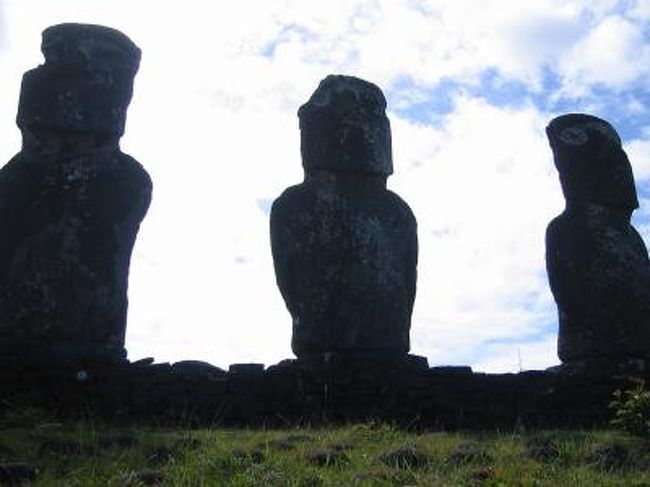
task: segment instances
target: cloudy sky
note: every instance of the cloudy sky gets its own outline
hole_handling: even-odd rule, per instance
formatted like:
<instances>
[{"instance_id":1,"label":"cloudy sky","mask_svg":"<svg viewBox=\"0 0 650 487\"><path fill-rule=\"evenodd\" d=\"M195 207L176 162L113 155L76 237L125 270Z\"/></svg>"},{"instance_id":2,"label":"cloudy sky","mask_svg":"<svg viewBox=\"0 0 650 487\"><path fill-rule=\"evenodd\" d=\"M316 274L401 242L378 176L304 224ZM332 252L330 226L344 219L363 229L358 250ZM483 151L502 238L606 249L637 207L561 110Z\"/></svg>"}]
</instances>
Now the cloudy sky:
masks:
<instances>
[{"instance_id":1,"label":"cloudy sky","mask_svg":"<svg viewBox=\"0 0 650 487\"><path fill-rule=\"evenodd\" d=\"M275 196L302 179L296 111L328 73L357 75L378 84L386 94L392 126L395 172L388 185L411 205L419 224L420 253L418 288L411 335L413 352L427 357L431 365L470 365L476 370L496 372L541 368L556 364L557 317L544 269L544 230L564 204L543 129L553 116L581 110L604 118L617 126L633 165L641 204L633 222L650 243L650 4L643 0L328 0L171 1L117 0L0 0L0 166L20 149L20 134L14 123L22 72L41 64L40 31L59 22L101 23L124 31L144 50L122 148L145 165L154 182L154 201L141 229L132 259L127 346L131 360L153 355L159 362L198 358L222 367L235 362L255 361L270 364L290 356L291 320L275 284L269 241L269 207Z\"/></svg>"}]
</instances>

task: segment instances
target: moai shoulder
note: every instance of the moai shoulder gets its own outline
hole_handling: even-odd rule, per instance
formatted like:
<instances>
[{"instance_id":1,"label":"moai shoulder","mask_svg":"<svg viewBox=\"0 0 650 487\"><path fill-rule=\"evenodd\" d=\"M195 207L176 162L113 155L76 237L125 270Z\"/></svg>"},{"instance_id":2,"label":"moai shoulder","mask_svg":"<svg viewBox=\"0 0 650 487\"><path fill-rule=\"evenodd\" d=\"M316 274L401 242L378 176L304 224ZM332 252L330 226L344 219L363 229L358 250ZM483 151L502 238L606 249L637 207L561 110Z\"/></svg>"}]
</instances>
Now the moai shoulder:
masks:
<instances>
[{"instance_id":1,"label":"moai shoulder","mask_svg":"<svg viewBox=\"0 0 650 487\"><path fill-rule=\"evenodd\" d=\"M390 125L385 113L386 102L378 87L361 79L345 76L328 76L321 83L308 102L300 108L301 150L305 175L304 182L288 189L273 203L271 215L271 239L277 282L293 321L292 349L298 357L334 352L364 352L384 354L406 354L409 349L409 331L416 284L417 244L416 221L408 205L396 194L386 189L386 179L392 172Z\"/></svg>"},{"instance_id":2,"label":"moai shoulder","mask_svg":"<svg viewBox=\"0 0 650 487\"><path fill-rule=\"evenodd\" d=\"M60 24L44 30L42 47L46 63L24 74L22 82L17 121L23 137L22 151L0 170L0 352L5 360L72 362L113 362L125 359L124 338L126 322L128 272L131 253L139 226L150 204L152 184L148 174L136 160L120 151L119 140L124 132L127 109L132 96L133 79L139 67L140 51L131 40L119 31L102 26L81 24Z\"/></svg>"},{"instance_id":3,"label":"moai shoulder","mask_svg":"<svg viewBox=\"0 0 650 487\"><path fill-rule=\"evenodd\" d=\"M550 286L558 306L559 322L558 355L564 363L599 360L622 364L631 361L644 361L650 358L650 264L644 241L630 223L631 214L638 205L632 169L617 133L606 121L585 114L571 114L554 119L547 129L548 135L566 202L566 209L548 225L546 237L546 260Z\"/></svg>"}]
</instances>

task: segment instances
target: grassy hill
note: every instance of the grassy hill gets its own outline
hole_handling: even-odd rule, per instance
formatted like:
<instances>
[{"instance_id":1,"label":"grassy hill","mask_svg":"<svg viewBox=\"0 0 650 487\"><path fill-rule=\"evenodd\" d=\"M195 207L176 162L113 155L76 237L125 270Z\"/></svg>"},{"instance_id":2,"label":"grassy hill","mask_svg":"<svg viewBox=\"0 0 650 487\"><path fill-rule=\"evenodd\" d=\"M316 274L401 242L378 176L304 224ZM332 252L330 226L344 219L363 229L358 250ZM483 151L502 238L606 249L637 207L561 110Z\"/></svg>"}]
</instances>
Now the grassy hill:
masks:
<instances>
[{"instance_id":1,"label":"grassy hill","mask_svg":"<svg viewBox=\"0 0 650 487\"><path fill-rule=\"evenodd\" d=\"M650 486L650 442L614 431L531 431L474 433L410 432L382 424L360 424L324 429L301 428L281 430L222 429L217 426L205 429L166 428L149 425L108 425L89 418L81 420L58 420L33 410L12 408L0 418L0 485L20 485L20 479L35 486L125 486L148 485L193 486L382 486L416 485L429 486L600 486Z\"/></svg>"}]
</instances>

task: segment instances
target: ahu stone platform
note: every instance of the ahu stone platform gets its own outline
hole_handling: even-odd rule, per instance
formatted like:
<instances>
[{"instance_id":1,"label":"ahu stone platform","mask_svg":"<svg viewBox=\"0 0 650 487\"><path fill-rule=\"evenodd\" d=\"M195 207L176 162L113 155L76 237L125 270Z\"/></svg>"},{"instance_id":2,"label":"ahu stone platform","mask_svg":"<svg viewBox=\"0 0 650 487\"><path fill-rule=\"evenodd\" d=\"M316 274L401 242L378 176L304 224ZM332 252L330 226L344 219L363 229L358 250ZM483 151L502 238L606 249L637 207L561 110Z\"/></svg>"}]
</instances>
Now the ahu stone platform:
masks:
<instances>
[{"instance_id":1,"label":"ahu stone platform","mask_svg":"<svg viewBox=\"0 0 650 487\"><path fill-rule=\"evenodd\" d=\"M234 364L226 371L203 362L193 361L155 364L148 360L110 367L13 369L5 364L0 370L0 407L37 406L66 417L89 416L114 421L137 421L188 426L218 426L277 427L330 425L366 421L381 421L415 429L453 430L462 429L577 428L607 425L611 415L608 405L615 389L631 387L630 376L648 378L648 374L631 365L627 370L608 369L606 364L588 364L585 368L555 369L507 374L474 373L469 367L429 367L425 358L412 355L395 359L331 354L309 359L287 360L266 368L261 364Z\"/></svg>"}]
</instances>

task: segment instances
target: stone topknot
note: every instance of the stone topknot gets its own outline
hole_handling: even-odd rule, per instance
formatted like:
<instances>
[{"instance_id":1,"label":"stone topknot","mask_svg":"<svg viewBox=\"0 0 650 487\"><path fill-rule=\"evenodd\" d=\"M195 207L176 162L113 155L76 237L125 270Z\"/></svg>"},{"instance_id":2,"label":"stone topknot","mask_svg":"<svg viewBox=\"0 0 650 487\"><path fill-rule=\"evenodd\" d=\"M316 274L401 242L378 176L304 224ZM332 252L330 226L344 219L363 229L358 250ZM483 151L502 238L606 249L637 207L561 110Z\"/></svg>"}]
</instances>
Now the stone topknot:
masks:
<instances>
[{"instance_id":1,"label":"stone topknot","mask_svg":"<svg viewBox=\"0 0 650 487\"><path fill-rule=\"evenodd\" d=\"M45 63L25 73L23 79L17 117L17 123L24 135L24 144L37 139L44 141L44 133L63 132L70 134L92 134L103 139L115 139L124 133L127 109L133 93L133 81L139 67L141 51L126 35L115 29L99 25L64 23L47 28L43 33L41 49L45 58Z\"/></svg>"},{"instance_id":2,"label":"stone topknot","mask_svg":"<svg viewBox=\"0 0 650 487\"><path fill-rule=\"evenodd\" d=\"M138 70L141 57L141 50L132 42L130 38L118 30L105 26L89 24L69 23L64 23L49 27L43 31L41 49L45 57L46 63L56 64L79 65L95 69L102 66L106 69L127 69L134 75Z\"/></svg>"}]
</instances>

